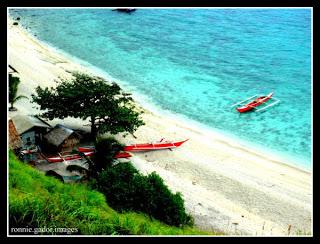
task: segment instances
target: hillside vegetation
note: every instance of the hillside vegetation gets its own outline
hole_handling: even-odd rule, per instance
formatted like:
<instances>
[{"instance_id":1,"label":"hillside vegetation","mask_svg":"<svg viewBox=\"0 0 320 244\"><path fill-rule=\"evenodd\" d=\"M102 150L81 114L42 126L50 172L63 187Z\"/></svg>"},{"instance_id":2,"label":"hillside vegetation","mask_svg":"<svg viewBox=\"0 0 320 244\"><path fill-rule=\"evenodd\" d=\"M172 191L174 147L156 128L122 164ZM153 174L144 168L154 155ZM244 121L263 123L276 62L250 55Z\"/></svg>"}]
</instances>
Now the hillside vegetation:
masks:
<instances>
[{"instance_id":1,"label":"hillside vegetation","mask_svg":"<svg viewBox=\"0 0 320 244\"><path fill-rule=\"evenodd\" d=\"M215 235L216 233L200 231L192 227L179 228L166 225L145 215L132 212L123 213L119 213L108 206L102 193L90 189L85 184L65 184L54 178L46 176L41 172L19 161L15 156L11 150L9 153L9 228L34 228L60 228L60 233L42 233L40 229L38 234L66 234L89 235ZM71 234L68 230L73 227Z\"/></svg>"}]
</instances>

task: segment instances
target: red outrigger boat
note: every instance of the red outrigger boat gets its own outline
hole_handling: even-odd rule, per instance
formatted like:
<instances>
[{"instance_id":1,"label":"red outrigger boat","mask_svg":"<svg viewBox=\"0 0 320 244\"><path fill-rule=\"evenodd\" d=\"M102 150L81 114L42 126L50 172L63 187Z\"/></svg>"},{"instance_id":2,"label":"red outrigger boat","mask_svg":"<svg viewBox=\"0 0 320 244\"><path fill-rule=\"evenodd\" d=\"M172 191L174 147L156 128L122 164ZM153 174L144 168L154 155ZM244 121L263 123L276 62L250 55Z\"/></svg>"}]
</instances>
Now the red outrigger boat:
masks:
<instances>
[{"instance_id":1,"label":"red outrigger boat","mask_svg":"<svg viewBox=\"0 0 320 244\"><path fill-rule=\"evenodd\" d=\"M78 151L81 152L90 152L95 150L95 147L93 146L85 146L81 147L78 147Z\"/></svg>"},{"instance_id":2,"label":"red outrigger boat","mask_svg":"<svg viewBox=\"0 0 320 244\"><path fill-rule=\"evenodd\" d=\"M137 144L126 146L125 146L123 150L126 151L143 151L156 150L167 149L176 148L180 146L189 139L183 141L175 142L166 142L168 141L162 142L163 138L160 142L154 143Z\"/></svg>"},{"instance_id":3,"label":"red outrigger boat","mask_svg":"<svg viewBox=\"0 0 320 244\"><path fill-rule=\"evenodd\" d=\"M78 147L78 151L81 152L87 153L91 152L93 154L95 150L95 147L93 146L86 146L82 147ZM125 158L132 157L132 155L130 153L126 152L119 152L113 157L116 158Z\"/></svg>"},{"instance_id":4,"label":"red outrigger boat","mask_svg":"<svg viewBox=\"0 0 320 244\"><path fill-rule=\"evenodd\" d=\"M241 106L236 108L238 112L242 113L254 110L257 111L255 112L261 111L276 104L280 102L280 100L271 97L273 96L273 92L272 91L271 93L265 96L258 96L256 95L251 97L247 99L237 103L231 106L232 107L237 106L235 105L239 105ZM259 106L271 99L277 100L275 102L268 105L260 109L256 110L254 109ZM254 100L248 103L244 103L251 99L253 99L254 97Z\"/></svg>"},{"instance_id":5,"label":"red outrigger boat","mask_svg":"<svg viewBox=\"0 0 320 244\"><path fill-rule=\"evenodd\" d=\"M78 154L75 154L71 155L62 156L52 157L48 157L47 160L48 161L51 163L55 163L60 162L73 160L77 159L81 159L82 157ZM95 153L92 151L90 152L84 152L85 156L88 156L89 157L93 155Z\"/></svg>"},{"instance_id":6,"label":"red outrigger boat","mask_svg":"<svg viewBox=\"0 0 320 244\"><path fill-rule=\"evenodd\" d=\"M120 152L115 155L114 158L125 158L132 157L132 155L127 151L145 151L154 150L167 149L176 148L180 146L185 142L189 140L188 139L183 141L175 142L162 141L165 139L161 139L160 142L153 143L137 144L126 146L123 149L124 152ZM95 150L95 146L85 146L83 147L78 147L78 151L86 154L87 153L91 153L93 154Z\"/></svg>"},{"instance_id":7,"label":"red outrigger boat","mask_svg":"<svg viewBox=\"0 0 320 244\"><path fill-rule=\"evenodd\" d=\"M132 157L132 155L130 153L126 152L121 152L117 153L114 157L115 158L125 158Z\"/></svg>"},{"instance_id":8,"label":"red outrigger boat","mask_svg":"<svg viewBox=\"0 0 320 244\"><path fill-rule=\"evenodd\" d=\"M19 152L22 154L31 154L39 151L38 150L37 148L33 149L28 149L30 150L26 149L22 150Z\"/></svg>"}]
</instances>

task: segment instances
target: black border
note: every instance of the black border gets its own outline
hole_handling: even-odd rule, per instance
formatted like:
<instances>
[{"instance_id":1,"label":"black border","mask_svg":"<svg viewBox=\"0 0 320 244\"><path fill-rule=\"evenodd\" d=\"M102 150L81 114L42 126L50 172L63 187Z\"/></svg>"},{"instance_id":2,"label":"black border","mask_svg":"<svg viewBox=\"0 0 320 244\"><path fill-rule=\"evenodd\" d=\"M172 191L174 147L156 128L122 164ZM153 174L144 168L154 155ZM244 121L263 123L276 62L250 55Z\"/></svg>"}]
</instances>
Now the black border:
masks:
<instances>
[{"instance_id":1,"label":"black border","mask_svg":"<svg viewBox=\"0 0 320 244\"><path fill-rule=\"evenodd\" d=\"M0 81L1 89L1 94L0 99L1 111L0 115L1 119L0 130L1 139L0 148L0 169L1 175L0 179L1 183L0 182L1 188L1 209L5 209L6 211L3 211L3 216L5 216L5 222L1 220L1 236L6 235L7 230L6 226L7 226L7 173L3 173L7 171L7 153L8 155L7 146L7 136L3 136L7 134L7 82L6 84L7 78L7 52L5 52L6 48L3 47L1 53L0 65L1 71ZM6 8L1 8L0 13L1 32L2 36L1 41L2 39L1 45L7 47L7 36L6 32L7 28L6 23L7 25L7 12Z\"/></svg>"},{"instance_id":2,"label":"black border","mask_svg":"<svg viewBox=\"0 0 320 244\"><path fill-rule=\"evenodd\" d=\"M320 239L320 232L319 223L320 219L319 200L319 164L317 158L317 151L316 149L318 132L316 130L317 125L319 125L319 107L315 101L318 100L317 94L319 87L319 73L318 71L320 66L318 62L319 58L319 45L320 41L318 35L320 19L320 0L258 0L252 1L244 0L221 0L217 1L201 0L163 0L159 1L149 0L142 1L134 0L111 0L107 1L99 0L48 0L44 1L36 0L4 0L1 5L0 19L2 34L1 44L4 48L0 50L7 50L7 39L6 35L7 25L7 7L312 7L313 9L313 237L269 237L283 240L290 239L298 239L302 241ZM1 192L1 204L6 213L1 214L1 228L3 223L1 230L1 238L11 239L14 237L7 237L7 174L2 173L7 171L7 137L1 136L0 157L1 187L5 188ZM7 113L3 113L7 110L7 86L5 82L7 79L7 52L1 52L1 86L2 86L0 99L0 103L4 108L0 112L1 120L1 135L7 135ZM244 237L247 241L256 241L258 237ZM145 237L143 239L154 240L158 239L157 237ZM180 237L179 239L183 240L197 237ZM45 237L39 241L45 241L50 238ZM160 241L165 240L172 237L161 237L166 239L159 239ZM53 240L59 240L64 237L57 237ZM142 238L138 238L134 237L129 239L134 240ZM211 237L200 237L203 239L207 239ZM238 240L236 236L230 239ZM109 238L109 240L113 240L118 238ZM231 238L221 238L227 240ZM219 237L213 237L220 239Z\"/></svg>"}]
</instances>

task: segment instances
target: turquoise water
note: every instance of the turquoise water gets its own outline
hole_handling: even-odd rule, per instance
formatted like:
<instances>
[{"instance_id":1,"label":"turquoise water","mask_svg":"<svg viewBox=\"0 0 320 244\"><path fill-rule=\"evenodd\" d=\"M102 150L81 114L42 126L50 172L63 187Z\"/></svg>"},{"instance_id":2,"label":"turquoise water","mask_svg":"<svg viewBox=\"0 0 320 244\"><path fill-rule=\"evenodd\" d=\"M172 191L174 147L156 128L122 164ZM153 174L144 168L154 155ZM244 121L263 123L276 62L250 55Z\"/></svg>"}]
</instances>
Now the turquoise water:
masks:
<instances>
[{"instance_id":1,"label":"turquoise water","mask_svg":"<svg viewBox=\"0 0 320 244\"><path fill-rule=\"evenodd\" d=\"M130 88L133 93L139 94L157 107L175 114L180 114L207 127L213 128L272 151L291 156L303 167L311 168L311 9L139 9L131 14L119 13L110 9L12 9L8 13L15 17L20 16L22 25L42 40L104 71L116 79L120 80ZM274 97L281 100L280 104L264 112L240 114L229 106L234 103L256 94L266 94L275 91Z\"/></svg>"}]
</instances>

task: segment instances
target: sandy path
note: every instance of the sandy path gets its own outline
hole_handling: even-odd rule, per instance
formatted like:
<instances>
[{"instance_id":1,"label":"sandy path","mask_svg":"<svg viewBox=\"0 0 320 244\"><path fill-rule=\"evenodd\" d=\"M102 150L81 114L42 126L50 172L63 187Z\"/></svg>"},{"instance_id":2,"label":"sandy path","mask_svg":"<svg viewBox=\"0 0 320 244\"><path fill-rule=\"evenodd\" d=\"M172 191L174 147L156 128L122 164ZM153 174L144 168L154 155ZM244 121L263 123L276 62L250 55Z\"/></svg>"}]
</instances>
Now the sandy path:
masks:
<instances>
[{"instance_id":1,"label":"sandy path","mask_svg":"<svg viewBox=\"0 0 320 244\"><path fill-rule=\"evenodd\" d=\"M240 144L221 135L201 131L183 122L146 111L143 117L146 125L139 128L135 134L137 140L130 136L123 138L118 135L118 139L126 143L154 141L164 137L171 140L180 140L189 138L189 140L178 149L144 153L136 153L132 160L133 164L143 172L147 173L155 171L163 178L171 190L181 192L185 200L186 209L194 216L196 225L201 228L221 230L230 234L265 235L285 235L300 232L311 234L311 173L287 165L270 155L263 155L250 149L246 149ZM90 73L89 69L69 60L51 48L39 42L19 27L12 26L10 21L8 36L9 64L18 70L21 81L19 88L19 94L30 96L37 85L46 86L53 86L60 77L69 77L72 70L86 71ZM21 100L15 103L19 113L31 114L38 113L29 101ZM55 120L50 122L53 126L57 123L63 123L74 128L90 128L83 125L88 123L71 118L63 121ZM16 112L10 112L9 116L13 116Z\"/></svg>"}]
</instances>

